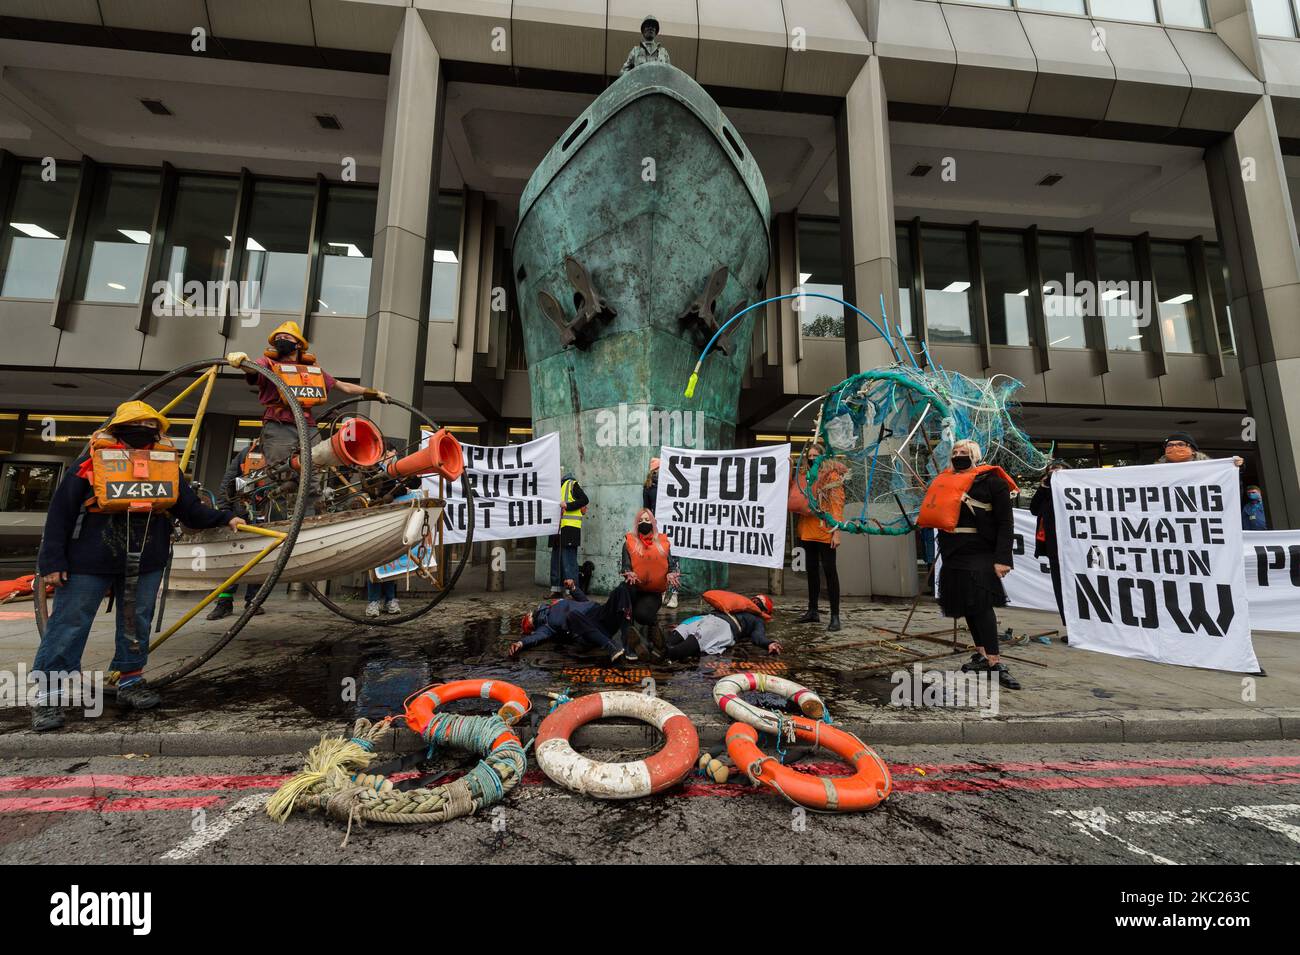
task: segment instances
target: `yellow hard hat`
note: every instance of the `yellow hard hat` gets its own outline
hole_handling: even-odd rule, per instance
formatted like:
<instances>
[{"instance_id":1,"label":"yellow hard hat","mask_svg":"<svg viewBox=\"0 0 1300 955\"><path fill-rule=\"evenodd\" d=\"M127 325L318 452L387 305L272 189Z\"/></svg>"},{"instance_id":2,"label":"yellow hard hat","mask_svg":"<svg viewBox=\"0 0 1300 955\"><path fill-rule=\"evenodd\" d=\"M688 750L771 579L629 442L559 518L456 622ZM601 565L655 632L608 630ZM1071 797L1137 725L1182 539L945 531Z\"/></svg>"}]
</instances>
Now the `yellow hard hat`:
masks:
<instances>
[{"instance_id":1,"label":"yellow hard hat","mask_svg":"<svg viewBox=\"0 0 1300 955\"><path fill-rule=\"evenodd\" d=\"M170 426L169 421L157 410L145 402L136 400L124 402L118 406L112 419L109 423L108 428L148 420L157 420L160 433L166 433Z\"/></svg>"},{"instance_id":2,"label":"yellow hard hat","mask_svg":"<svg viewBox=\"0 0 1300 955\"><path fill-rule=\"evenodd\" d=\"M303 351L309 350L309 344L303 335L300 325L294 321L285 321L273 330L268 337L268 344L272 344L276 336L282 334L287 334L293 336L298 342Z\"/></svg>"}]
</instances>

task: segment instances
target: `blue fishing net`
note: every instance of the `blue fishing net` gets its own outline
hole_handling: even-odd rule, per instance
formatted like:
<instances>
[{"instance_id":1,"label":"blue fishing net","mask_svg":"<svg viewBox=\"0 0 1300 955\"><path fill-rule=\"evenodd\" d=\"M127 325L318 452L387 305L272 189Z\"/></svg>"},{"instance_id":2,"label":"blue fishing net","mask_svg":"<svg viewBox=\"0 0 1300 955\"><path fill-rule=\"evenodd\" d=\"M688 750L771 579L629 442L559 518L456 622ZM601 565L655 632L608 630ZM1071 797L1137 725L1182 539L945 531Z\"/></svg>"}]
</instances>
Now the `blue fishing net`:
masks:
<instances>
[{"instance_id":1,"label":"blue fishing net","mask_svg":"<svg viewBox=\"0 0 1300 955\"><path fill-rule=\"evenodd\" d=\"M1021 382L1004 374L981 380L933 366L921 368L901 362L852 376L831 389L821 403L816 432L824 452L810 461L801 456L798 480L812 512L833 526L850 533L893 535L911 532L928 484L947 465L953 442L974 438L983 450L983 463L999 465L1014 476L1045 470L1051 455L1037 448L1016 422L1014 396L1023 386Z\"/></svg>"}]
</instances>

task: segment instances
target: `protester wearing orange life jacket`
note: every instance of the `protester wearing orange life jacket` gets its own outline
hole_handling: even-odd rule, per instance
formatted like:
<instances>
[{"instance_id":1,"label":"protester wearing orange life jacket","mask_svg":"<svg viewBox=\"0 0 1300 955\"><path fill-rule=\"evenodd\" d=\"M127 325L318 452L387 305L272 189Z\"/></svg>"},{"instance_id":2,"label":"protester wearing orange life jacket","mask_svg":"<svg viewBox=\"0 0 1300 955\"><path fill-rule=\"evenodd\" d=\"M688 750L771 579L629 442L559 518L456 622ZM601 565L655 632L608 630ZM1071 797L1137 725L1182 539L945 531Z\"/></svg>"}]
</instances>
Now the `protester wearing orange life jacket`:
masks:
<instances>
[{"instance_id":1,"label":"protester wearing orange life jacket","mask_svg":"<svg viewBox=\"0 0 1300 955\"><path fill-rule=\"evenodd\" d=\"M842 628L839 616L840 592L836 558L836 551L840 543L840 531L813 514L801 514L797 520L796 533L804 550L808 583L808 610L795 622L800 623L817 623L821 621L818 607L821 586L820 573L824 570L830 607L829 631L838 631ZM848 474L848 468L839 461L828 458L823 460L811 492L819 508L837 521L842 521L845 503L844 483ZM822 456L825 448L819 439L815 439L804 452L810 462Z\"/></svg>"},{"instance_id":2,"label":"protester wearing orange life jacket","mask_svg":"<svg viewBox=\"0 0 1300 955\"><path fill-rule=\"evenodd\" d=\"M680 585L679 560L671 554L669 538L659 532L653 510L643 507L637 512L633 529L626 534L621 556L621 573L633 592L633 619L643 626L654 625L664 595ZM628 660L636 659L629 649Z\"/></svg>"},{"instance_id":3,"label":"protester wearing orange life jacket","mask_svg":"<svg viewBox=\"0 0 1300 955\"><path fill-rule=\"evenodd\" d=\"M33 729L39 732L62 727L60 674L80 672L82 655L96 614L105 595L112 589L117 607L116 650L110 669L120 672L117 695L118 704L140 709L156 706L160 697L142 680L156 598L168 557L173 517L194 530L229 524L232 529L244 522L227 510L217 510L204 505L179 469L179 452L165 437L170 422L152 407L137 400L121 404L106 428L92 436L89 453L80 457L62 478L51 500L36 564L44 585L55 588L53 609L32 667L39 689L32 711Z\"/></svg>"},{"instance_id":4,"label":"protester wearing orange life jacket","mask_svg":"<svg viewBox=\"0 0 1300 955\"><path fill-rule=\"evenodd\" d=\"M320 439L311 408L326 402L330 391L336 388L343 393L387 402L387 395L374 389L336 379L319 367L297 322L286 320L268 335L268 349L254 363L273 372L283 379L302 404L312 443ZM255 372L245 372L245 379L248 384L257 386L259 402L265 407L262 418L261 448L269 464L284 461L297 450L297 438L292 412L282 401L278 389L269 380ZM233 352L227 355L227 362L236 367L250 359L244 352Z\"/></svg>"},{"instance_id":5,"label":"protester wearing orange life jacket","mask_svg":"<svg viewBox=\"0 0 1300 955\"><path fill-rule=\"evenodd\" d=\"M945 616L964 617L978 650L961 669L967 672L996 672L1001 685L1013 689L1021 688L999 656L996 607L1005 606L1008 599L1001 579L1013 568L1013 518L1011 494L1016 484L997 466L980 465L982 450L977 442L967 439L954 443L949 466L932 481L918 515L917 524L937 529L942 566L939 583L939 604Z\"/></svg>"}]
</instances>

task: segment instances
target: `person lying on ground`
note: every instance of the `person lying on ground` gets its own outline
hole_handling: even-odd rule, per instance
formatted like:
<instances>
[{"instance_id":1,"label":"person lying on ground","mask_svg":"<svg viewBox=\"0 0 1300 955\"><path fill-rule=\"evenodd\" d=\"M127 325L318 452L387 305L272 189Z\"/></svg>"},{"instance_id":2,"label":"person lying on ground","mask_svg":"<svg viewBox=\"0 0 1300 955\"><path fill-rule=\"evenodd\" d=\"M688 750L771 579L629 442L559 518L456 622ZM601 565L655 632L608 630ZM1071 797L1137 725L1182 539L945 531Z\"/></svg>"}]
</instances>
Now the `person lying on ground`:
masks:
<instances>
[{"instance_id":1,"label":"person lying on ground","mask_svg":"<svg viewBox=\"0 0 1300 955\"><path fill-rule=\"evenodd\" d=\"M530 613L525 614L521 622L522 638L511 644L507 653L513 659L523 650L551 640L561 643L573 643L580 649L596 648L606 652L611 663L619 661L625 654L627 632L631 617L631 590L625 585L621 585L612 592L604 603L598 604L577 590L573 597L542 604Z\"/></svg>"},{"instance_id":2,"label":"person lying on ground","mask_svg":"<svg viewBox=\"0 0 1300 955\"><path fill-rule=\"evenodd\" d=\"M698 657L702 654L714 655L721 654L734 645L739 637L745 637L771 655L779 655L782 651L781 644L767 637L763 618L757 614L744 611L730 614L717 612L687 618L675 626L665 637L665 656L671 663Z\"/></svg>"}]
</instances>

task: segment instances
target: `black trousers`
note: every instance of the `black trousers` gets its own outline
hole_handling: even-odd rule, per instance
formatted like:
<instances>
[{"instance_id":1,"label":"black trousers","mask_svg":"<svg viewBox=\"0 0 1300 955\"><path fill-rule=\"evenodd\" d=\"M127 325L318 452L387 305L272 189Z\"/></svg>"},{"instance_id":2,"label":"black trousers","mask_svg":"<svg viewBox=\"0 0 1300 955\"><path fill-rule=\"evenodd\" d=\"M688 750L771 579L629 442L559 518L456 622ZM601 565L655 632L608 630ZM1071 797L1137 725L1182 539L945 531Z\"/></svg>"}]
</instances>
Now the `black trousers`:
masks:
<instances>
[{"instance_id":1,"label":"black trousers","mask_svg":"<svg viewBox=\"0 0 1300 955\"><path fill-rule=\"evenodd\" d=\"M831 615L838 615L840 604L840 592L835 549L825 542L803 540L802 543L805 550L808 581L808 607L811 612L817 612L821 589L819 567L825 574Z\"/></svg>"},{"instance_id":2,"label":"black trousers","mask_svg":"<svg viewBox=\"0 0 1300 955\"><path fill-rule=\"evenodd\" d=\"M657 592L634 590L626 583L620 585L620 588L628 588L630 594L635 594L631 597L632 619L641 626L651 626L656 623L659 611L662 605L663 594Z\"/></svg>"},{"instance_id":3,"label":"black trousers","mask_svg":"<svg viewBox=\"0 0 1300 955\"><path fill-rule=\"evenodd\" d=\"M975 645L983 649L986 655L994 656L999 654L998 623L994 607L988 607L983 610L966 616L966 621Z\"/></svg>"},{"instance_id":4,"label":"black trousers","mask_svg":"<svg viewBox=\"0 0 1300 955\"><path fill-rule=\"evenodd\" d=\"M575 642L584 647L597 647L607 650L613 649L612 638L616 635L625 641L632 605L631 589L625 584L621 584L612 591L605 602L584 614L573 614L569 620L569 631Z\"/></svg>"},{"instance_id":5,"label":"black trousers","mask_svg":"<svg viewBox=\"0 0 1300 955\"><path fill-rule=\"evenodd\" d=\"M1059 557L1055 555L1048 555L1049 566L1058 613L1062 623L1065 623L1063 608L1062 583L1059 564Z\"/></svg>"},{"instance_id":6,"label":"black trousers","mask_svg":"<svg viewBox=\"0 0 1300 955\"><path fill-rule=\"evenodd\" d=\"M684 639L677 630L670 630L665 638L665 655L669 661L678 661L700 656L701 650L697 638L693 636Z\"/></svg>"}]
</instances>

